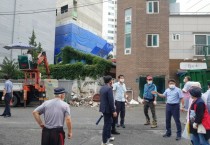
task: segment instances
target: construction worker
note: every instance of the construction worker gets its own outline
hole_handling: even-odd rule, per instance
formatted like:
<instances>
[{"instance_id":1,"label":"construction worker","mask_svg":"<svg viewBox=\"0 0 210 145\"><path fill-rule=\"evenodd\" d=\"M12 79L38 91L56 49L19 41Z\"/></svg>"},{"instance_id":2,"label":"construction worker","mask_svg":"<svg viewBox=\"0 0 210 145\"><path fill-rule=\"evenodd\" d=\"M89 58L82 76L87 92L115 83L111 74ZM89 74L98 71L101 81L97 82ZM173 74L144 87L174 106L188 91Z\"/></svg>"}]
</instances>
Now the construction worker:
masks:
<instances>
[{"instance_id":1,"label":"construction worker","mask_svg":"<svg viewBox=\"0 0 210 145\"><path fill-rule=\"evenodd\" d=\"M155 106L157 104L156 101L157 96L156 94L152 94L152 91L157 91L156 85L153 82L153 77L149 75L146 79L147 79L147 83L144 86L143 103L144 101L144 112L146 119L146 123L143 125L150 125L150 118L148 114L149 107L151 110L153 121L151 127L152 128L156 128L157 126L157 119L156 115Z\"/></svg>"},{"instance_id":2,"label":"construction worker","mask_svg":"<svg viewBox=\"0 0 210 145\"><path fill-rule=\"evenodd\" d=\"M45 102L34 110L33 113L33 115L35 119L38 124L42 129L42 136L41 145L64 145L65 133L63 129L64 123L65 120L68 130L68 139L71 139L72 137L72 129L70 113L70 108L68 104L62 100L66 99L65 98L65 89L63 88L55 88L54 90L55 98L51 100L49 100ZM43 123L40 117L43 113L44 115L44 122L46 123Z\"/></svg>"}]
</instances>

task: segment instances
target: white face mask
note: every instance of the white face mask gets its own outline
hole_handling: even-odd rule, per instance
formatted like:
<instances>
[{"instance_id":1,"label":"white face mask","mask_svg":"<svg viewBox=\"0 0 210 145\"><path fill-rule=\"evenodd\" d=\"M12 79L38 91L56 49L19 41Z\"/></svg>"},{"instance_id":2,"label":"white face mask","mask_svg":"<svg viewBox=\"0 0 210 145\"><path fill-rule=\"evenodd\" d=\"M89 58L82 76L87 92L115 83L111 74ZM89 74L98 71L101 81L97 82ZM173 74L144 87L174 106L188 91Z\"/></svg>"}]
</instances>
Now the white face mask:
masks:
<instances>
[{"instance_id":1,"label":"white face mask","mask_svg":"<svg viewBox=\"0 0 210 145\"><path fill-rule=\"evenodd\" d=\"M120 79L120 83L121 81L123 84L124 80L125 79Z\"/></svg>"},{"instance_id":2,"label":"white face mask","mask_svg":"<svg viewBox=\"0 0 210 145\"><path fill-rule=\"evenodd\" d=\"M176 85L173 84L169 85L170 90L171 89L174 89L176 87L174 86Z\"/></svg>"},{"instance_id":3,"label":"white face mask","mask_svg":"<svg viewBox=\"0 0 210 145\"><path fill-rule=\"evenodd\" d=\"M148 81L148 84L152 84L154 82L152 81Z\"/></svg>"}]
</instances>

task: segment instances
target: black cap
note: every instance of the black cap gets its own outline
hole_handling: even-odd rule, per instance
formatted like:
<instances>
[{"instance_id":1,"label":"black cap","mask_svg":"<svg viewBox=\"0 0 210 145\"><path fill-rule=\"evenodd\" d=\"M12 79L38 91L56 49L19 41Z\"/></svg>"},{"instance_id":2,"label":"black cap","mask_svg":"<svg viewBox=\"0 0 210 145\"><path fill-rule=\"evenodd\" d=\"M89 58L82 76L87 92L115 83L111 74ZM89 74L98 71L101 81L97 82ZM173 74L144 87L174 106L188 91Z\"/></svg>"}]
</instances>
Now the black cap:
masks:
<instances>
[{"instance_id":1,"label":"black cap","mask_svg":"<svg viewBox=\"0 0 210 145\"><path fill-rule=\"evenodd\" d=\"M202 94L201 93L201 88L197 87L192 87L189 91L189 92L191 95L192 96L198 98L200 98Z\"/></svg>"},{"instance_id":2,"label":"black cap","mask_svg":"<svg viewBox=\"0 0 210 145\"><path fill-rule=\"evenodd\" d=\"M56 95L66 93L65 89L61 87L58 87L54 89L54 94Z\"/></svg>"}]
</instances>

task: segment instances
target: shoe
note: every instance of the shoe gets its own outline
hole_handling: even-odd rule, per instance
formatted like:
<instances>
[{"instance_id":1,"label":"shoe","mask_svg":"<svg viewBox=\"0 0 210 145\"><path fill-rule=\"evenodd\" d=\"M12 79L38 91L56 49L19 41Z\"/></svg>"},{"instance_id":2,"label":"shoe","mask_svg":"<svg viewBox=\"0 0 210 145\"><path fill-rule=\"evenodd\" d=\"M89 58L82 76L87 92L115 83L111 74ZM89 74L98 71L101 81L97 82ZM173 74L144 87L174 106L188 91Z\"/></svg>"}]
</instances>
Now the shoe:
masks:
<instances>
[{"instance_id":1,"label":"shoe","mask_svg":"<svg viewBox=\"0 0 210 145\"><path fill-rule=\"evenodd\" d=\"M120 125L118 124L115 126L120 127Z\"/></svg>"},{"instance_id":2,"label":"shoe","mask_svg":"<svg viewBox=\"0 0 210 145\"><path fill-rule=\"evenodd\" d=\"M154 120L151 126L151 128L157 128L157 122L155 121Z\"/></svg>"},{"instance_id":3,"label":"shoe","mask_svg":"<svg viewBox=\"0 0 210 145\"><path fill-rule=\"evenodd\" d=\"M11 117L11 115L5 115L4 118Z\"/></svg>"},{"instance_id":4,"label":"shoe","mask_svg":"<svg viewBox=\"0 0 210 145\"><path fill-rule=\"evenodd\" d=\"M167 134L167 133L162 136L165 138L172 136L170 135L172 134Z\"/></svg>"},{"instance_id":5,"label":"shoe","mask_svg":"<svg viewBox=\"0 0 210 145\"><path fill-rule=\"evenodd\" d=\"M181 140L181 137L177 136L176 138L176 142L177 141Z\"/></svg>"},{"instance_id":6,"label":"shoe","mask_svg":"<svg viewBox=\"0 0 210 145\"><path fill-rule=\"evenodd\" d=\"M112 130L111 133L117 135L121 134L115 130Z\"/></svg>"},{"instance_id":7,"label":"shoe","mask_svg":"<svg viewBox=\"0 0 210 145\"><path fill-rule=\"evenodd\" d=\"M125 127L124 123L123 125L121 125L122 128L126 128Z\"/></svg>"},{"instance_id":8,"label":"shoe","mask_svg":"<svg viewBox=\"0 0 210 145\"><path fill-rule=\"evenodd\" d=\"M147 122L143 125L150 125L150 121L145 121Z\"/></svg>"},{"instance_id":9,"label":"shoe","mask_svg":"<svg viewBox=\"0 0 210 145\"><path fill-rule=\"evenodd\" d=\"M0 116L5 116L5 114L1 114Z\"/></svg>"},{"instance_id":10,"label":"shoe","mask_svg":"<svg viewBox=\"0 0 210 145\"><path fill-rule=\"evenodd\" d=\"M115 139L116 138L111 136L108 140L108 142L114 141Z\"/></svg>"}]
</instances>

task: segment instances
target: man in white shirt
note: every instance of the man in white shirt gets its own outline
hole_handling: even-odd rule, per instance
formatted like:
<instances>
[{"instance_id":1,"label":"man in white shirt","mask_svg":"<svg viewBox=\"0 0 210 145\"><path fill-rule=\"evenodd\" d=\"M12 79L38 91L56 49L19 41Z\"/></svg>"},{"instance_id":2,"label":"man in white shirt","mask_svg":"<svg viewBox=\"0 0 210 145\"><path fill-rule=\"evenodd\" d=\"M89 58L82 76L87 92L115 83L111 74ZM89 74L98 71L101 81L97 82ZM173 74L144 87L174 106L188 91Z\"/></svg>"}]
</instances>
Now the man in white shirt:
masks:
<instances>
[{"instance_id":1,"label":"man in white shirt","mask_svg":"<svg viewBox=\"0 0 210 145\"><path fill-rule=\"evenodd\" d=\"M115 102L117 115L116 124L117 122L117 127L122 126L124 129L125 127L124 122L125 114L125 110L126 94L126 90L127 92L126 87L124 81L124 77L123 75L119 75L118 78L118 82L117 82L113 85L113 89L115 98ZM118 117L120 113L120 119L121 117L120 124L119 126L118 122Z\"/></svg>"}]
</instances>

